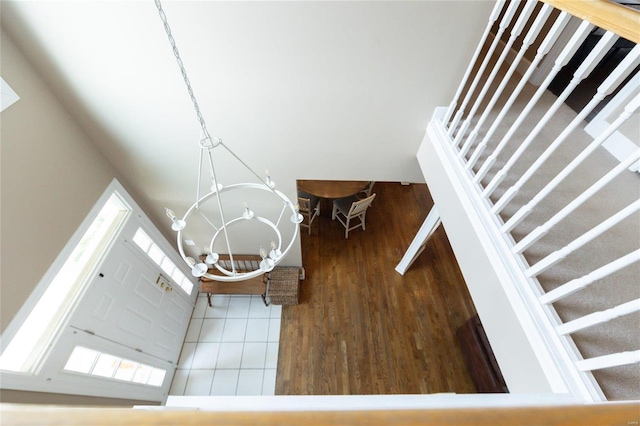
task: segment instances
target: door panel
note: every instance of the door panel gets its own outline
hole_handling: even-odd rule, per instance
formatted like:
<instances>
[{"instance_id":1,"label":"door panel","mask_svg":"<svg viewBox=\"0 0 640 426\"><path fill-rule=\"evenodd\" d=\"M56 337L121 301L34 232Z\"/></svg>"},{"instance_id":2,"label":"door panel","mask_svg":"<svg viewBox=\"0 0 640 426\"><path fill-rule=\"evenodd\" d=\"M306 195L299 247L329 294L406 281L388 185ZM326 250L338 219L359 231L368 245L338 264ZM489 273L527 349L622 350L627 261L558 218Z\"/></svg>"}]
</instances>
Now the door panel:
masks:
<instances>
[{"instance_id":1,"label":"door panel","mask_svg":"<svg viewBox=\"0 0 640 426\"><path fill-rule=\"evenodd\" d=\"M88 331L96 335L176 364L192 309L190 301L174 290L169 281L159 276L159 268L156 270L137 256L124 241L118 241L111 250L87 291L78 309L71 320L71 325L76 328Z\"/></svg>"}]
</instances>

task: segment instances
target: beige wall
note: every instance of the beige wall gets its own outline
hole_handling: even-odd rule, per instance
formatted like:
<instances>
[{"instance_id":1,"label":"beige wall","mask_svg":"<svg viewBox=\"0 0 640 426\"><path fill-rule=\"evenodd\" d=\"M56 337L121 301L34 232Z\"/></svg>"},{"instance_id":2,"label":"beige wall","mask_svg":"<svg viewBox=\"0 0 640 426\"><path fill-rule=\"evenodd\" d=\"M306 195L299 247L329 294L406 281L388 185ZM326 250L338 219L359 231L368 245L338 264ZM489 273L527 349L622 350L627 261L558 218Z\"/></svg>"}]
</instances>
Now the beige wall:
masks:
<instances>
[{"instance_id":1,"label":"beige wall","mask_svg":"<svg viewBox=\"0 0 640 426\"><path fill-rule=\"evenodd\" d=\"M54 96L8 36L1 32L1 75L21 99L2 113L0 133L0 227L0 307L2 331L7 326L106 187L116 174L112 166L93 144L65 108ZM1 390L0 401L48 404L132 405L131 401L8 390Z\"/></svg>"},{"instance_id":2,"label":"beige wall","mask_svg":"<svg viewBox=\"0 0 640 426\"><path fill-rule=\"evenodd\" d=\"M6 327L98 198L115 175L113 167L91 142L64 107L52 94L6 33L1 33L1 75L21 99L1 113L0 147L1 247L0 304L2 331Z\"/></svg>"}]
</instances>

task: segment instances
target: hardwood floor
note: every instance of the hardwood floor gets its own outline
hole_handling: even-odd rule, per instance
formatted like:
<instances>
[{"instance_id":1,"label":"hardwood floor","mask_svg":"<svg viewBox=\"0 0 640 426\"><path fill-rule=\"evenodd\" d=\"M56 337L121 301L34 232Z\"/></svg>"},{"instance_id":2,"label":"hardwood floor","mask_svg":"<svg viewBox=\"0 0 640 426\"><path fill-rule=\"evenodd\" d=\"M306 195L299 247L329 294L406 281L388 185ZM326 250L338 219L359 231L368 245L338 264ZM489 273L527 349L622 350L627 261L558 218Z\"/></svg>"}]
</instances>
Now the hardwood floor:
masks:
<instances>
[{"instance_id":1,"label":"hardwood floor","mask_svg":"<svg viewBox=\"0 0 640 426\"><path fill-rule=\"evenodd\" d=\"M321 214L312 225L312 235L302 232L302 249L306 278L301 282L300 305L283 307L276 389L276 395L418 394L443 392L474 393L475 388L466 367L455 333L458 327L476 313L442 226L434 235L424 251L403 277L394 270L433 204L425 184L403 186L398 183L376 183L373 191L377 196L367 214L367 229L350 231L348 240L344 238L344 229L339 222L331 220L330 204L324 205Z\"/></svg>"}]
</instances>

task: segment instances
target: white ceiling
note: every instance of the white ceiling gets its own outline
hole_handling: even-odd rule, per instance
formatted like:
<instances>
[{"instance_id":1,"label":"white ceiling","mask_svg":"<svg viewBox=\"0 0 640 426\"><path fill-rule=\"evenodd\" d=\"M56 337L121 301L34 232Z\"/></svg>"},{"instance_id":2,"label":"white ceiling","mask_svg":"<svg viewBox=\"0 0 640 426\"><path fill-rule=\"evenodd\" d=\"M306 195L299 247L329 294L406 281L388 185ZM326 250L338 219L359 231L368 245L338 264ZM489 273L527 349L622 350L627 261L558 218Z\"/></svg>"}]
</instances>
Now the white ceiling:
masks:
<instances>
[{"instance_id":1,"label":"white ceiling","mask_svg":"<svg viewBox=\"0 0 640 426\"><path fill-rule=\"evenodd\" d=\"M284 193L294 194L296 178L423 181L415 156L433 107L448 104L485 24L492 2L465 1L311 2L164 1L163 6L211 135L221 137L243 160L260 173L267 168ZM199 125L153 1L2 1L2 26L74 116L90 138L111 161L135 195L143 194L142 204L153 211L148 214L157 221L166 205L174 206L180 215L191 204L195 189L195 168L198 158ZM231 176L227 161L220 166L219 175Z\"/></svg>"}]
</instances>

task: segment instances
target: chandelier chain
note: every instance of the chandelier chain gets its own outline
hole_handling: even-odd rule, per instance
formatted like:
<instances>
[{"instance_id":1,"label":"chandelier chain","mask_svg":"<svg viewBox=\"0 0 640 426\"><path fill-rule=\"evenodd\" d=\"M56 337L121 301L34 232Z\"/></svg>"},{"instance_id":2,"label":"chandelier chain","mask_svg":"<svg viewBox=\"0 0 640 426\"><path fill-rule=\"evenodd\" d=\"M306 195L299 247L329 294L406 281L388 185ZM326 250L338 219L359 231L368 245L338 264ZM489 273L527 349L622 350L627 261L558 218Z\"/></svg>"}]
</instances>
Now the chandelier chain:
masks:
<instances>
[{"instance_id":1,"label":"chandelier chain","mask_svg":"<svg viewBox=\"0 0 640 426\"><path fill-rule=\"evenodd\" d=\"M162 7L160 0L154 0L171 46L185 84L197 115L198 120L202 129L204 138L210 138L205 121L202 115L191 85L190 81L187 75L183 62L181 58L165 13Z\"/></svg>"}]
</instances>

